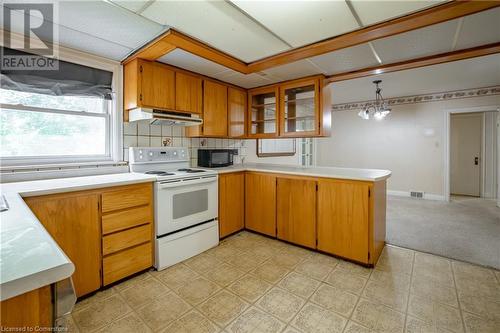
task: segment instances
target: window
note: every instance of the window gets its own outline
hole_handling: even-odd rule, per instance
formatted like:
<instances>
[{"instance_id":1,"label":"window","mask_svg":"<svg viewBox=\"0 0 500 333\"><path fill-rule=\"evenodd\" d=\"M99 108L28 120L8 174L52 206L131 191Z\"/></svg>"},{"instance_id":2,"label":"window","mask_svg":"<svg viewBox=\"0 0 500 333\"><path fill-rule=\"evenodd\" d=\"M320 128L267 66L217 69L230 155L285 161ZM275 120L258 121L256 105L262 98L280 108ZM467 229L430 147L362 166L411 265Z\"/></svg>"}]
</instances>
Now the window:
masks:
<instances>
[{"instance_id":1,"label":"window","mask_svg":"<svg viewBox=\"0 0 500 333\"><path fill-rule=\"evenodd\" d=\"M0 89L0 156L3 164L34 164L54 162L73 162L107 160L111 159L110 135L111 131L111 102L101 97L91 96L57 96L12 90Z\"/></svg>"},{"instance_id":2,"label":"window","mask_svg":"<svg viewBox=\"0 0 500 333\"><path fill-rule=\"evenodd\" d=\"M90 164L95 165L113 163L121 160L121 115L118 111L119 105L121 74L119 63L61 47L59 51L58 70L42 70L35 68L23 68L17 69L1 68L0 75L0 157L2 169L58 164ZM2 47L3 51L11 55L30 55L22 51ZM15 37L21 41L23 37Z\"/></svg>"},{"instance_id":3,"label":"window","mask_svg":"<svg viewBox=\"0 0 500 333\"><path fill-rule=\"evenodd\" d=\"M314 142L312 138L301 138L300 141L300 162L302 166L304 166L309 167L314 165L313 156L314 158L314 146L313 142Z\"/></svg>"}]
</instances>

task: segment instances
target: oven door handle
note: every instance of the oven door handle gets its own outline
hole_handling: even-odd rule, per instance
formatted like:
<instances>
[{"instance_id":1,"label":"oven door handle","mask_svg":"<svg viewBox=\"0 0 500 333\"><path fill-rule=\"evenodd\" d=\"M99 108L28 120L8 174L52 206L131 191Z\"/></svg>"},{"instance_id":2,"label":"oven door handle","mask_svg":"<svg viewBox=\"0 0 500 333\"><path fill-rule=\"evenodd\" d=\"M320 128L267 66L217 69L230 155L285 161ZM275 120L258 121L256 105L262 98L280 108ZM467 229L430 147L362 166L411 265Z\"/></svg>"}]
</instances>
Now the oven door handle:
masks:
<instances>
[{"instance_id":1,"label":"oven door handle","mask_svg":"<svg viewBox=\"0 0 500 333\"><path fill-rule=\"evenodd\" d=\"M159 189L165 189L179 187L191 185L195 184L195 185L214 182L218 180L216 176L213 177L206 178L191 180L181 181L165 183L160 183L159 185Z\"/></svg>"}]
</instances>

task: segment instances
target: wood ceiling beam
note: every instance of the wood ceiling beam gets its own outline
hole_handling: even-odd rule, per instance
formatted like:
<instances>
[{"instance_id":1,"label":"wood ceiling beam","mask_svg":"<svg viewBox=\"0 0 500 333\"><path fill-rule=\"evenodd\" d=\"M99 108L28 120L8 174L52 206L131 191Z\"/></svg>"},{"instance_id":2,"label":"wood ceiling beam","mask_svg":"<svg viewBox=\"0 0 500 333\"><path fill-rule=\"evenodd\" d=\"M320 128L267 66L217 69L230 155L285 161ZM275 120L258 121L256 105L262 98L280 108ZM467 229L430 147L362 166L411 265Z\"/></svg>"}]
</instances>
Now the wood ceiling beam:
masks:
<instances>
[{"instance_id":1,"label":"wood ceiling beam","mask_svg":"<svg viewBox=\"0 0 500 333\"><path fill-rule=\"evenodd\" d=\"M434 55L395 63L371 67L350 72L337 74L325 77L325 85L330 83L353 79L370 76L387 73L410 69L422 67L449 62L457 61L477 57L500 53L500 42L477 47Z\"/></svg>"},{"instance_id":2,"label":"wood ceiling beam","mask_svg":"<svg viewBox=\"0 0 500 333\"><path fill-rule=\"evenodd\" d=\"M244 74L248 73L248 67L246 63L240 60L214 48L204 43L186 35L173 29L169 29L169 30L122 61L123 65L137 58L149 60L155 60L178 48L216 63Z\"/></svg>"},{"instance_id":3,"label":"wood ceiling beam","mask_svg":"<svg viewBox=\"0 0 500 333\"><path fill-rule=\"evenodd\" d=\"M305 46L291 50L250 63L248 67L250 73L261 71L273 67L316 56L379 39L451 20L496 7L500 6L500 1L480 1L468 0L460 1L456 0L395 19L370 26L348 33Z\"/></svg>"},{"instance_id":4,"label":"wood ceiling beam","mask_svg":"<svg viewBox=\"0 0 500 333\"><path fill-rule=\"evenodd\" d=\"M135 59L144 59L153 61L170 52L175 50L176 46L168 42L168 37L171 33L171 30L169 29L158 37L153 40L131 54L125 59L120 62L124 65L130 62Z\"/></svg>"},{"instance_id":5,"label":"wood ceiling beam","mask_svg":"<svg viewBox=\"0 0 500 333\"><path fill-rule=\"evenodd\" d=\"M248 74L334 51L413 30L455 19L500 6L500 1L455 0L395 19L370 26L348 33L294 49L250 63L246 63L207 44L173 29L169 30L124 60L121 64L125 64L136 58L155 60L168 53L178 48L244 74Z\"/></svg>"},{"instance_id":6,"label":"wood ceiling beam","mask_svg":"<svg viewBox=\"0 0 500 333\"><path fill-rule=\"evenodd\" d=\"M226 67L245 74L248 73L248 67L246 63L236 58L214 48L200 41L186 35L175 30L171 30L168 41L177 47L183 50L209 60Z\"/></svg>"}]
</instances>

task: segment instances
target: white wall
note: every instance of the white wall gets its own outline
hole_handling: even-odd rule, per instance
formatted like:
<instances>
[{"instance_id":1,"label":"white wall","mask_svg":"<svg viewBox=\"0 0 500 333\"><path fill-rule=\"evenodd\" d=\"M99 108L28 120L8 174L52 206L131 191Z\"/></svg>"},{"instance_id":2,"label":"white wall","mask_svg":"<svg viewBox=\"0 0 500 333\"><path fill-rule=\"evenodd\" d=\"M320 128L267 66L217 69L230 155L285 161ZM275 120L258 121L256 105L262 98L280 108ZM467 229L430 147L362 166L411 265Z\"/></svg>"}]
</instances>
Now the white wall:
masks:
<instances>
[{"instance_id":1,"label":"white wall","mask_svg":"<svg viewBox=\"0 0 500 333\"><path fill-rule=\"evenodd\" d=\"M444 110L447 109L495 105L500 105L500 95L433 102L393 106L391 115L382 121L371 120L367 121L360 118L355 110L333 112L332 119L332 137L317 139L317 165L328 166L390 169L393 173L388 182L388 190L407 192L411 190L423 191L429 194L444 196L444 149L443 145L444 133Z\"/></svg>"}]
</instances>

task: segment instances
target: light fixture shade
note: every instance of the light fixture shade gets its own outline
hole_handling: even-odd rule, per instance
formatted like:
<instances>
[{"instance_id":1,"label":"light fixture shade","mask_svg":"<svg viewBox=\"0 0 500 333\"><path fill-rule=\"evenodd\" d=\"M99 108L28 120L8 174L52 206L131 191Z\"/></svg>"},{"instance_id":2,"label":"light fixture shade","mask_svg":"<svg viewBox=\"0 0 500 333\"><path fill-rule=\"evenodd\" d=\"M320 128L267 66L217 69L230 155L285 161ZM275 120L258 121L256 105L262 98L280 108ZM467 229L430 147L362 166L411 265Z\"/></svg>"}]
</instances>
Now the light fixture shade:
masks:
<instances>
[{"instance_id":1,"label":"light fixture shade","mask_svg":"<svg viewBox=\"0 0 500 333\"><path fill-rule=\"evenodd\" d=\"M358 114L358 116L365 120L369 120L370 118L370 114L368 110L366 109L361 110Z\"/></svg>"},{"instance_id":2,"label":"light fixture shade","mask_svg":"<svg viewBox=\"0 0 500 333\"><path fill-rule=\"evenodd\" d=\"M359 117L366 120L373 118L377 120L381 120L385 118L391 111L387 104L384 100L381 94L381 89L378 85L383 81L379 80L372 81L376 86L375 98L375 102L370 104L365 105L365 106L358 114Z\"/></svg>"}]
</instances>

